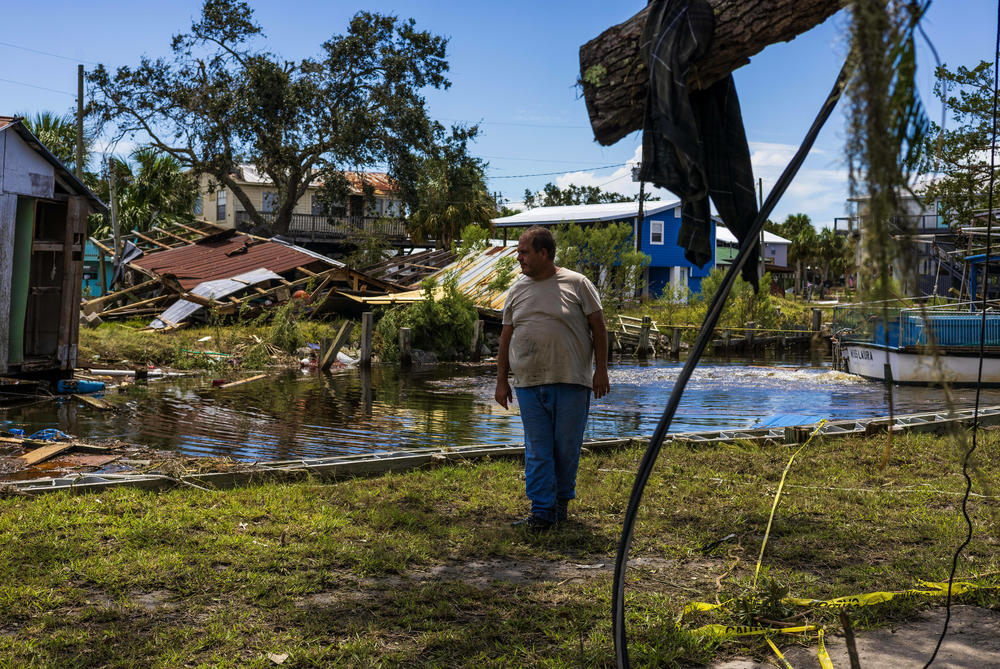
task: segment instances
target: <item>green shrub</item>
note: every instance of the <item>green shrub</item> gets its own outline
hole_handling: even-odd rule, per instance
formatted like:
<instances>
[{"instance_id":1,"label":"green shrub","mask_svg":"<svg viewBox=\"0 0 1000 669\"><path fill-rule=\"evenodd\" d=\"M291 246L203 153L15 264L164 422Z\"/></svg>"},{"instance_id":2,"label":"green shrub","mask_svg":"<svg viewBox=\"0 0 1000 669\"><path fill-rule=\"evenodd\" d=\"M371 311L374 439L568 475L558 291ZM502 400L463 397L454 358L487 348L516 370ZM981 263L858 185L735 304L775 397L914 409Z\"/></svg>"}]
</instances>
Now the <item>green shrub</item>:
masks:
<instances>
[{"instance_id":1,"label":"green shrub","mask_svg":"<svg viewBox=\"0 0 1000 669\"><path fill-rule=\"evenodd\" d=\"M426 280L421 284L424 295L424 300L405 307L397 307L384 313L376 327L375 348L383 361L391 362L399 359L398 334L400 328L406 327L411 329L411 343L414 348L436 352L439 358L446 360L463 359L466 355L478 315L472 301L458 290L456 275L446 277L438 296L437 284L432 279Z\"/></svg>"}]
</instances>

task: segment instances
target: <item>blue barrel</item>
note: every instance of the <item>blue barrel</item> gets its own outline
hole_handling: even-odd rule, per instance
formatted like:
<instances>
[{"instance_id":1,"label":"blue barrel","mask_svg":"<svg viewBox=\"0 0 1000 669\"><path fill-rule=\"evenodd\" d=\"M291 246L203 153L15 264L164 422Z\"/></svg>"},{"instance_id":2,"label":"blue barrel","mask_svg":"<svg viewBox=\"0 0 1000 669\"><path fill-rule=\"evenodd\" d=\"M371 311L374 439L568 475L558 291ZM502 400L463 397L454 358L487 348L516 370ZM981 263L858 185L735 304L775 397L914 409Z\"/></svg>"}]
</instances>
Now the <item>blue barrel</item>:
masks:
<instances>
[{"instance_id":1,"label":"blue barrel","mask_svg":"<svg viewBox=\"0 0 1000 669\"><path fill-rule=\"evenodd\" d=\"M104 382L78 379L62 379L57 382L56 387L57 392L62 393L91 393L103 391L105 387Z\"/></svg>"}]
</instances>

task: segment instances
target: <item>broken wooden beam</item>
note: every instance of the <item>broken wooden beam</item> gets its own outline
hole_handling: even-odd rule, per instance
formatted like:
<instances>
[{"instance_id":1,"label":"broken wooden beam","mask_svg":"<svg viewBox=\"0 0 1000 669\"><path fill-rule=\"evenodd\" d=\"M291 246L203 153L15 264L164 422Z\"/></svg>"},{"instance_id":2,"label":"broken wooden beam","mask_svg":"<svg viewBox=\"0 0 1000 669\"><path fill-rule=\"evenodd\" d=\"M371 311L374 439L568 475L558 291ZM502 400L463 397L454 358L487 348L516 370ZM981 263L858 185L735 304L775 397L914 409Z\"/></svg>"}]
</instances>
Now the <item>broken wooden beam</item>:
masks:
<instances>
[{"instance_id":1,"label":"broken wooden beam","mask_svg":"<svg viewBox=\"0 0 1000 669\"><path fill-rule=\"evenodd\" d=\"M19 456L25 463L29 467L44 461L73 448L75 444L71 441L52 443Z\"/></svg>"},{"instance_id":2,"label":"broken wooden beam","mask_svg":"<svg viewBox=\"0 0 1000 669\"><path fill-rule=\"evenodd\" d=\"M353 329L353 323L350 321L345 321L338 332L331 346L328 347L320 363L320 369L324 371L328 370L332 363L336 358L338 352L350 335Z\"/></svg>"},{"instance_id":3,"label":"broken wooden beam","mask_svg":"<svg viewBox=\"0 0 1000 669\"><path fill-rule=\"evenodd\" d=\"M641 49L641 38L648 12L647 6L627 21L606 30L580 48L580 82L595 138L602 145L611 145L632 132L642 128L649 76ZM726 0L707 0L715 12L716 26L712 44L706 56L692 66L688 81L693 89L704 89L749 62L749 58L773 43L788 41L820 24L847 4L847 0L744 0L737 2Z\"/></svg>"}]
</instances>

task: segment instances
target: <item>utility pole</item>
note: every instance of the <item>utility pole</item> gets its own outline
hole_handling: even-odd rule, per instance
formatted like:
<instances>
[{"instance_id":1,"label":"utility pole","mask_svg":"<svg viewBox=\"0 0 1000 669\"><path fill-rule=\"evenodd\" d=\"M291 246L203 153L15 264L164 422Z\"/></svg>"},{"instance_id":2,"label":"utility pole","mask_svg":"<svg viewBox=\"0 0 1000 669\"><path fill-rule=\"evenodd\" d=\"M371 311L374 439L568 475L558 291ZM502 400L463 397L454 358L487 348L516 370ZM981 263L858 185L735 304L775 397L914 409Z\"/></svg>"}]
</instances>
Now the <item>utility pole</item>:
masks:
<instances>
[{"instance_id":1,"label":"utility pole","mask_svg":"<svg viewBox=\"0 0 1000 669\"><path fill-rule=\"evenodd\" d=\"M765 250L764 241L764 231L761 227L760 238L760 257L759 266L758 281L763 278L766 268ZM763 193L762 178L758 177L758 191L759 209L762 209L763 201ZM766 288L770 291L770 285Z\"/></svg>"},{"instance_id":2,"label":"utility pole","mask_svg":"<svg viewBox=\"0 0 1000 669\"><path fill-rule=\"evenodd\" d=\"M109 155L108 162L108 172L110 197L111 225L113 234L114 246L113 266L118 269L120 248L117 209L116 182L113 157Z\"/></svg>"},{"instance_id":3,"label":"utility pole","mask_svg":"<svg viewBox=\"0 0 1000 669\"><path fill-rule=\"evenodd\" d=\"M84 105L83 101L84 91L84 65L78 64L78 81L76 127L75 176L82 181L83 177L83 123Z\"/></svg>"}]
</instances>

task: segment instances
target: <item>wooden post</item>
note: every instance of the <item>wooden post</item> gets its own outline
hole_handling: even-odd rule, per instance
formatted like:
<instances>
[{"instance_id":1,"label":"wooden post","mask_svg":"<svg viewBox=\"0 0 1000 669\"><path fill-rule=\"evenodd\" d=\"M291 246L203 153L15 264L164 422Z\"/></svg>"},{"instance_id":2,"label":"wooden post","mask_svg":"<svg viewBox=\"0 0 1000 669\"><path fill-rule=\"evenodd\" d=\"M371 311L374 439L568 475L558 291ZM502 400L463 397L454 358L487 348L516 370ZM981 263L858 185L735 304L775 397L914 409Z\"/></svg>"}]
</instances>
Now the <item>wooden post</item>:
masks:
<instances>
[{"instance_id":1,"label":"wooden post","mask_svg":"<svg viewBox=\"0 0 1000 669\"><path fill-rule=\"evenodd\" d=\"M410 345L411 333L411 328L400 328L399 333L399 339L400 361L402 367L409 368L412 364L412 354Z\"/></svg>"},{"instance_id":2,"label":"wooden post","mask_svg":"<svg viewBox=\"0 0 1000 669\"><path fill-rule=\"evenodd\" d=\"M726 355L728 356L730 349L731 329L725 328L722 333L723 348Z\"/></svg>"},{"instance_id":3,"label":"wooden post","mask_svg":"<svg viewBox=\"0 0 1000 669\"><path fill-rule=\"evenodd\" d=\"M608 330L608 345L607 358L610 363L613 358L613 353L617 345L617 336L616 332L612 330Z\"/></svg>"},{"instance_id":4,"label":"wooden post","mask_svg":"<svg viewBox=\"0 0 1000 669\"><path fill-rule=\"evenodd\" d=\"M820 332L821 328L822 314L822 310L819 308L812 308L812 332Z\"/></svg>"},{"instance_id":5,"label":"wooden post","mask_svg":"<svg viewBox=\"0 0 1000 669\"><path fill-rule=\"evenodd\" d=\"M363 366L371 366L372 350L373 324L373 312L363 312L362 317L361 348L359 364Z\"/></svg>"},{"instance_id":6,"label":"wooden post","mask_svg":"<svg viewBox=\"0 0 1000 669\"><path fill-rule=\"evenodd\" d=\"M473 334L470 345L471 360L477 362L481 361L481 349L483 340L484 322L483 320L477 320L474 324Z\"/></svg>"},{"instance_id":7,"label":"wooden post","mask_svg":"<svg viewBox=\"0 0 1000 669\"><path fill-rule=\"evenodd\" d=\"M642 359L647 359L649 352L649 340L651 321L651 316L644 316L642 320L636 351L636 357Z\"/></svg>"},{"instance_id":8,"label":"wooden post","mask_svg":"<svg viewBox=\"0 0 1000 669\"><path fill-rule=\"evenodd\" d=\"M340 349L348 339L353 329L353 323L349 321L345 321L335 338L330 346L326 348L320 362L320 369L324 371L328 370L332 363L336 358L337 354Z\"/></svg>"},{"instance_id":9,"label":"wooden post","mask_svg":"<svg viewBox=\"0 0 1000 669\"><path fill-rule=\"evenodd\" d=\"M681 340L681 328L675 326L672 330L671 337L670 354L672 358L679 359Z\"/></svg>"}]
</instances>

